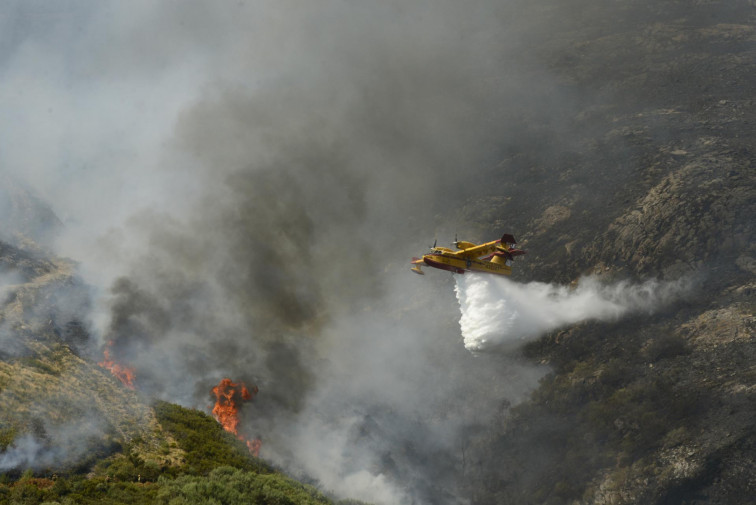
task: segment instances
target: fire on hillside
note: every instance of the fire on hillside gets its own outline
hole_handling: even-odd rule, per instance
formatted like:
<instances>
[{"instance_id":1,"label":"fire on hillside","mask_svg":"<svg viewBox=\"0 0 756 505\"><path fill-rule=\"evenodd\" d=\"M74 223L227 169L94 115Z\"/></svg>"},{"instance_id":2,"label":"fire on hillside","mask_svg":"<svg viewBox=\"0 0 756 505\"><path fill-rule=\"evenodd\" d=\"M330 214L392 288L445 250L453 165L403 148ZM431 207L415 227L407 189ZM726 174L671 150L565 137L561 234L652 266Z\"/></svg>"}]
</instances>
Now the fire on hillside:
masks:
<instances>
[{"instance_id":1,"label":"fire on hillside","mask_svg":"<svg viewBox=\"0 0 756 505\"><path fill-rule=\"evenodd\" d=\"M216 402L212 410L212 414L225 430L233 434L240 440L245 442L251 454L256 457L259 457L259 453L262 443L261 439L257 437L251 440L238 432L239 418L239 407L243 401L251 401L258 392L258 388L254 385L250 391L243 382L233 383L229 378L223 378L218 385L212 388L212 394L215 396Z\"/></svg>"},{"instance_id":2,"label":"fire on hillside","mask_svg":"<svg viewBox=\"0 0 756 505\"><path fill-rule=\"evenodd\" d=\"M127 388L134 390L135 388L135 369L131 367L125 366L117 362L111 358L110 348L112 344L112 340L103 351L103 360L97 363L99 366L110 371L112 375L119 379Z\"/></svg>"}]
</instances>

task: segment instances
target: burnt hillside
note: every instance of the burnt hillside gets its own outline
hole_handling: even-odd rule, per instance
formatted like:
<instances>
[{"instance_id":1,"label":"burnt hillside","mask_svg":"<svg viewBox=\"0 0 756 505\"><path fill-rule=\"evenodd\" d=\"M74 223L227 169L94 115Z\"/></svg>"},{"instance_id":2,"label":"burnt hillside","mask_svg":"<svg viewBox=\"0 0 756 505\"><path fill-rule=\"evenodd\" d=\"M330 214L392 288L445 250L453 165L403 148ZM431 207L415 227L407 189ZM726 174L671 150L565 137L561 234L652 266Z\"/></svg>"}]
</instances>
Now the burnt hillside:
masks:
<instances>
[{"instance_id":1,"label":"burnt hillside","mask_svg":"<svg viewBox=\"0 0 756 505\"><path fill-rule=\"evenodd\" d=\"M756 76L756 13L751 2L637 2L614 4L564 2L549 9L554 17L582 5L586 14L579 25L559 27L539 46L542 62L555 72L580 104L567 120L571 132L568 140L551 137L551 127L535 120L524 134L532 143L512 142L509 153L491 173L503 175L493 195L468 201L462 219L476 219L490 234L511 222L526 230L523 247L532 251L518 278L568 282L590 271L612 278L673 278L689 274L700 278L700 287L686 302L656 316L639 316L611 325L588 323L552 334L526 348L527 355L554 367L530 400L514 409L512 416L472 440L478 458L476 468L468 474L473 503L749 503L756 490L754 407L754 295L756 267L752 218L756 215L756 112L752 91ZM536 137L549 148L539 152L534 146Z\"/></svg>"}]
</instances>

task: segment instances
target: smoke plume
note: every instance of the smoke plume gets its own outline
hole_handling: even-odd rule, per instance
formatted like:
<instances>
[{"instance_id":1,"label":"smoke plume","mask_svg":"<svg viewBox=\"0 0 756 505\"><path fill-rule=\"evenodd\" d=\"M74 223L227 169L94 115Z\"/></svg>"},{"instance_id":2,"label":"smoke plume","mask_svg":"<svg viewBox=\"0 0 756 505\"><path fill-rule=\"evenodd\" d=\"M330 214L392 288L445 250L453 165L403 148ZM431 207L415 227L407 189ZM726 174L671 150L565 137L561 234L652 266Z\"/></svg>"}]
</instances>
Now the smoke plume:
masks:
<instances>
[{"instance_id":1,"label":"smoke plume","mask_svg":"<svg viewBox=\"0 0 756 505\"><path fill-rule=\"evenodd\" d=\"M586 320L613 321L633 312L652 313L689 292L692 286L690 277L672 281L649 280L639 285L626 282L607 284L595 277L583 277L572 287L536 282L522 284L505 278L472 274L456 277L455 290L461 312L460 325L466 348L471 351L513 348L555 329Z\"/></svg>"},{"instance_id":2,"label":"smoke plume","mask_svg":"<svg viewBox=\"0 0 756 505\"><path fill-rule=\"evenodd\" d=\"M528 124L545 124L554 131L571 112L570 97L526 49L534 15L517 2L437 0L341 1L262 0L242 2L70 2L8 2L0 19L2 71L0 104L10 120L0 125L1 169L16 176L50 204L60 221L42 213L25 224L46 223L30 237L56 238L57 253L75 259L95 298L87 317L99 347L108 346L109 359L133 367L138 389L156 397L207 410L207 391L224 376L260 387L254 407L239 428L264 438L260 456L325 485L337 493L376 502L456 503L464 488L464 448L468 434L524 397L545 371L499 355L473 357L460 345L452 289L441 280L407 278L406 260L426 246L447 216L473 196L490 194L505 145L550 145L569 135L530 131ZM534 336L525 320L539 319L517 293L485 297L469 286L461 297L462 306L485 312L464 318L465 344L500 338L476 325L495 316L491 303L509 304L524 315L501 323L517 336ZM549 325L568 324L581 302L556 288L534 288L530 296L549 308ZM585 312L583 318L622 313L626 300L596 293L585 298L603 307L601 314ZM39 456L30 440L12 453L29 460ZM29 217L22 204L0 206Z\"/></svg>"},{"instance_id":3,"label":"smoke plume","mask_svg":"<svg viewBox=\"0 0 756 505\"><path fill-rule=\"evenodd\" d=\"M101 443L98 439L104 431L104 425L92 416L83 418L74 424L62 424L38 423L34 426L36 433L26 433L16 438L0 455L0 471L6 471L20 468L30 468L38 470L48 468L55 468L62 469L69 465L75 465L93 452L101 449Z\"/></svg>"}]
</instances>

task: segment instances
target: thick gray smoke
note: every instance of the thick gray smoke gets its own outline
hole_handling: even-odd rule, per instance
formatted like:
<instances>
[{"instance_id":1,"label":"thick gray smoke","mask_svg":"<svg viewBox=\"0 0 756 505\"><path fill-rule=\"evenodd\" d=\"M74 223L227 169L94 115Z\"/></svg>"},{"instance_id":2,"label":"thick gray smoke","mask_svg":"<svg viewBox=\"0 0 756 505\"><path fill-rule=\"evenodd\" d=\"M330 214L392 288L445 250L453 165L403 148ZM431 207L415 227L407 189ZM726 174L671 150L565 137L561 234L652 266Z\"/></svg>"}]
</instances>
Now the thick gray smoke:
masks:
<instances>
[{"instance_id":1,"label":"thick gray smoke","mask_svg":"<svg viewBox=\"0 0 756 505\"><path fill-rule=\"evenodd\" d=\"M136 368L139 389L167 400L207 409L209 389L223 376L257 385L261 392L245 412L243 431L263 438L262 456L318 481L335 492L377 502L453 503L464 488L465 435L524 396L543 372L499 356L474 358L460 345L452 286L439 279L410 279L405 262L435 234L439 213L488 190L484 169L497 160L502 141L522 129L517 117L551 114L549 103L563 102L537 66L525 68L515 55L523 12L496 1L343 1L157 2L72 2L20 2L4 6L0 105L16 121L2 123L1 164L50 203L65 227L56 244L60 252L81 262L81 274L97 291L96 309L89 315L99 343L111 342L114 357ZM36 454L32 440L12 454Z\"/></svg>"}]
</instances>

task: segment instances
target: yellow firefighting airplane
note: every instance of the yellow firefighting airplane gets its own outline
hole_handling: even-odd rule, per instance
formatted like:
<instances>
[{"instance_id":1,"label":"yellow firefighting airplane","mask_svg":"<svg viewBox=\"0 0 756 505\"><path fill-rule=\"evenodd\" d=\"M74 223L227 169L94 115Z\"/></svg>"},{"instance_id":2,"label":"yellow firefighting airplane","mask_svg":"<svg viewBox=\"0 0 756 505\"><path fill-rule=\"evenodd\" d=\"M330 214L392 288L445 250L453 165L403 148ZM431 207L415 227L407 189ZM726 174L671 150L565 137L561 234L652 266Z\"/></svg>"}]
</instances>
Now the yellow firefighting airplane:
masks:
<instances>
[{"instance_id":1,"label":"yellow firefighting airplane","mask_svg":"<svg viewBox=\"0 0 756 505\"><path fill-rule=\"evenodd\" d=\"M479 245L470 242L454 240L454 246L460 250L456 251L443 247L436 247L435 242L429 254L424 255L420 258L414 257L411 263L415 265L410 269L416 273L423 275L421 268L423 264L436 268L450 271L454 273L463 274L467 271L505 275L511 275L511 265L514 257L525 254L525 250L515 249L516 241L512 234L504 234L501 239Z\"/></svg>"}]
</instances>

